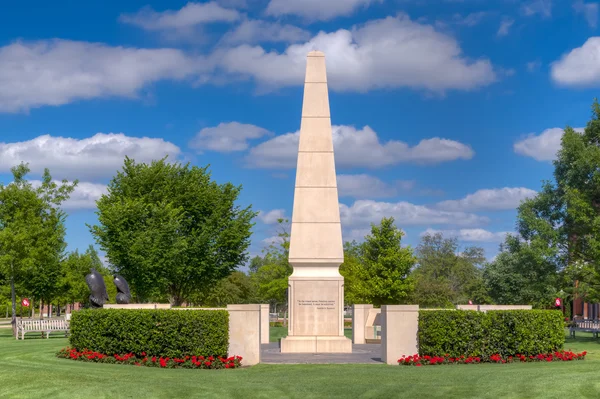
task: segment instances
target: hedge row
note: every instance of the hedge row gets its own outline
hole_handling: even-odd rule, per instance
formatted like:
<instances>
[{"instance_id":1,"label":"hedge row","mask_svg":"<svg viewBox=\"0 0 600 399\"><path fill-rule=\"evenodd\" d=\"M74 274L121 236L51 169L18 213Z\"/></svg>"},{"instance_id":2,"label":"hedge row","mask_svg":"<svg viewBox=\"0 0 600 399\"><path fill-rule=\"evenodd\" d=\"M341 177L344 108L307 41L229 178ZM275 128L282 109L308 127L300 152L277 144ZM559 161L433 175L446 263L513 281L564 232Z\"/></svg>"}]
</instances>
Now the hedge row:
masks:
<instances>
[{"instance_id":1,"label":"hedge row","mask_svg":"<svg viewBox=\"0 0 600 399\"><path fill-rule=\"evenodd\" d=\"M418 338L420 355L460 357L459 356L488 358L493 355L512 356L519 354L527 356L543 353L552 353L563 348L565 337L562 312L553 310L505 310L482 312L457 310L453 311L420 311Z\"/></svg>"},{"instance_id":2,"label":"hedge row","mask_svg":"<svg viewBox=\"0 0 600 399\"><path fill-rule=\"evenodd\" d=\"M70 324L70 345L80 351L85 349L106 354L132 353L140 356L143 352L157 356L174 357L197 356L227 356L229 336L229 313L225 310L136 310L114 309L87 309L73 313Z\"/></svg>"}]
</instances>

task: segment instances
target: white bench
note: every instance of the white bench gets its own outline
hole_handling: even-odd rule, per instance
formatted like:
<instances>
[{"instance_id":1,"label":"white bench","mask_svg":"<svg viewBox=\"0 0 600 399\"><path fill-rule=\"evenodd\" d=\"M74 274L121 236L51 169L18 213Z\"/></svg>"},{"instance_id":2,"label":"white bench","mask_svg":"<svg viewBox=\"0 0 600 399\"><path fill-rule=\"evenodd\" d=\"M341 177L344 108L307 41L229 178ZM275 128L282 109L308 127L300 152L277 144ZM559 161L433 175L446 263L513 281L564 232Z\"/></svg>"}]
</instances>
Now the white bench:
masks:
<instances>
[{"instance_id":1,"label":"white bench","mask_svg":"<svg viewBox=\"0 0 600 399\"><path fill-rule=\"evenodd\" d=\"M19 334L21 334L21 339L24 340L25 333L38 332L43 334L45 333L48 339L50 332L57 331L64 331L66 336L69 330L69 322L63 319L49 319L47 320L17 320L17 330L16 339L19 340Z\"/></svg>"}]
</instances>

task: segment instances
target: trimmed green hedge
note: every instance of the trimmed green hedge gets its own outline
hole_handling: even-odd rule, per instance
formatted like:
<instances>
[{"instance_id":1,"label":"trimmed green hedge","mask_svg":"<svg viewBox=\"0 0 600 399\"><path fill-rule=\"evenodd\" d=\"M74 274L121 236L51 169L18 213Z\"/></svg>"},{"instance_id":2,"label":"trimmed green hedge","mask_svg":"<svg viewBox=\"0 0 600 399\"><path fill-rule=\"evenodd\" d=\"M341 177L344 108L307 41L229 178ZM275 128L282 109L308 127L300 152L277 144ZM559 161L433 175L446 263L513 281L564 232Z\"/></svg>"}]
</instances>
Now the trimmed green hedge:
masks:
<instances>
[{"instance_id":1,"label":"trimmed green hedge","mask_svg":"<svg viewBox=\"0 0 600 399\"><path fill-rule=\"evenodd\" d=\"M143 352L153 356L177 357L192 356L227 356L229 336L229 313L225 310L137 310L115 309L87 309L72 313L70 324L70 345L78 350L88 349L106 354L114 354L133 353L139 356Z\"/></svg>"},{"instance_id":2,"label":"trimmed green hedge","mask_svg":"<svg viewBox=\"0 0 600 399\"><path fill-rule=\"evenodd\" d=\"M503 310L483 312L456 310L442 310L438 311L419 311L419 327L418 338L420 355L441 356L448 354L453 358L461 355L481 357L485 359L494 354L499 354L503 356L547 354L563 348L565 337L562 312L554 310Z\"/></svg>"}]
</instances>

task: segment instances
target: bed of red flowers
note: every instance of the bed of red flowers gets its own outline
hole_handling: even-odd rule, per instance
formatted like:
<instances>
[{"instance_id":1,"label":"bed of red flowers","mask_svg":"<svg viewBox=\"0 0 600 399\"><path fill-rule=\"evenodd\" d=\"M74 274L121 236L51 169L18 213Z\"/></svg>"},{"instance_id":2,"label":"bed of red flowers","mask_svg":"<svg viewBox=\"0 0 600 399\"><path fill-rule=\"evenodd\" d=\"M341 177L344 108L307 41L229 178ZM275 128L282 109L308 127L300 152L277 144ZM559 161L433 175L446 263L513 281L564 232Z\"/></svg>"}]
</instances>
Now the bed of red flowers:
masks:
<instances>
[{"instance_id":1,"label":"bed of red flowers","mask_svg":"<svg viewBox=\"0 0 600 399\"><path fill-rule=\"evenodd\" d=\"M242 356L234 356L227 358L211 356L210 357L198 356L186 356L182 358L177 358L150 356L143 351L139 357L132 353L108 355L88 350L78 351L76 349L67 347L62 349L57 353L57 357L62 358L82 361L102 363L123 364L152 367L167 368L209 369L231 369L241 367Z\"/></svg>"},{"instance_id":2,"label":"bed of red flowers","mask_svg":"<svg viewBox=\"0 0 600 399\"><path fill-rule=\"evenodd\" d=\"M443 356L420 356L417 354L410 356L404 356L398 360L399 365L416 366L457 364L467 364L490 363L510 363L535 362L544 361L548 362L557 361L565 361L584 360L587 352L576 353L568 351L557 351L553 353L533 355L527 356L520 354L504 357L498 354L492 355L485 359L480 357L467 357L463 356L457 357L451 357L447 354Z\"/></svg>"}]
</instances>

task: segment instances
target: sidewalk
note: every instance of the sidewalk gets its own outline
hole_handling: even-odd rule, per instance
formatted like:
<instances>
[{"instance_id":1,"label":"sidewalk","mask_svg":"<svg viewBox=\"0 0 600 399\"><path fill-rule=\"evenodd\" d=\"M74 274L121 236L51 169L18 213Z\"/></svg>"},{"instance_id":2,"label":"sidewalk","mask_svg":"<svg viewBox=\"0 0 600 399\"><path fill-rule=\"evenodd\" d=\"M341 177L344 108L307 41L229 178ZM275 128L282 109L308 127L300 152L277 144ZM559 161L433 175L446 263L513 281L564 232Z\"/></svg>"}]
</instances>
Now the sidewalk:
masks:
<instances>
[{"instance_id":1,"label":"sidewalk","mask_svg":"<svg viewBox=\"0 0 600 399\"><path fill-rule=\"evenodd\" d=\"M384 364L381 360L381 344L370 344L352 345L353 352L348 354L332 354L328 353L316 354L281 354L278 343L261 344L261 364Z\"/></svg>"}]
</instances>

